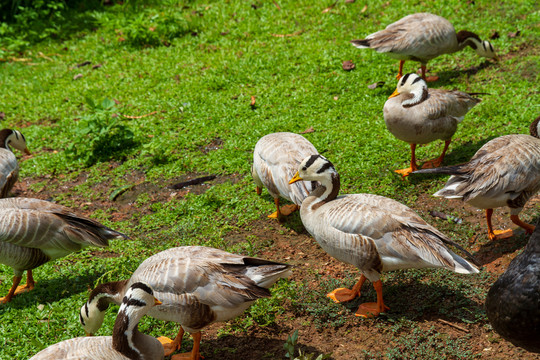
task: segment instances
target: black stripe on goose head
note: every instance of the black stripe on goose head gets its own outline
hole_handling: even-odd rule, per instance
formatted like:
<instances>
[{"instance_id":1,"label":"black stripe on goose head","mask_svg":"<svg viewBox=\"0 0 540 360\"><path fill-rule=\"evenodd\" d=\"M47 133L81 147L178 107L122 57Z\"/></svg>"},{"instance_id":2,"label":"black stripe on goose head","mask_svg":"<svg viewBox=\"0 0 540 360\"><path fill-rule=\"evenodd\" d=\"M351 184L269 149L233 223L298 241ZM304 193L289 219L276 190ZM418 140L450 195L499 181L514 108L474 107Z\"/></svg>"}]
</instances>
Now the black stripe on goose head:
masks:
<instances>
[{"instance_id":1,"label":"black stripe on goose head","mask_svg":"<svg viewBox=\"0 0 540 360\"><path fill-rule=\"evenodd\" d=\"M401 78L400 83L401 86L405 86L404 85L407 81L407 80L411 75L413 73L408 73L406 74Z\"/></svg>"},{"instance_id":2,"label":"black stripe on goose head","mask_svg":"<svg viewBox=\"0 0 540 360\"><path fill-rule=\"evenodd\" d=\"M328 160L326 158L320 157L325 160L325 162L317 171L318 174L320 174L324 172L328 169L331 168L335 169L334 165Z\"/></svg>"},{"instance_id":3,"label":"black stripe on goose head","mask_svg":"<svg viewBox=\"0 0 540 360\"><path fill-rule=\"evenodd\" d=\"M310 157L303 167L302 170L304 170L304 171L309 167L320 157L322 156L318 155L311 155Z\"/></svg>"},{"instance_id":4,"label":"black stripe on goose head","mask_svg":"<svg viewBox=\"0 0 540 360\"><path fill-rule=\"evenodd\" d=\"M534 120L531 124L529 129L530 135L536 137L536 138L540 138L539 133L540 120L540 116Z\"/></svg>"}]
</instances>

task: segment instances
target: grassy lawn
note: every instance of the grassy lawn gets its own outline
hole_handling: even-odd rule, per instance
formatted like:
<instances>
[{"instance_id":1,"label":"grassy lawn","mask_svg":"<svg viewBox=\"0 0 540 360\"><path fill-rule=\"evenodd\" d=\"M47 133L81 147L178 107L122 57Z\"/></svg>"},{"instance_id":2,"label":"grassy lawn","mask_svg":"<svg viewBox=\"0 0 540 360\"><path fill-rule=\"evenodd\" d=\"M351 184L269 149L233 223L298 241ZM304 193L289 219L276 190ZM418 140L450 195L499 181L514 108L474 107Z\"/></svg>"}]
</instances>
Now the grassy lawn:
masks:
<instances>
[{"instance_id":1,"label":"grassy lawn","mask_svg":"<svg viewBox=\"0 0 540 360\"><path fill-rule=\"evenodd\" d=\"M0 307L0 359L23 359L58 341L84 335L78 321L78 310L88 296L87 290L102 282L127 278L147 256L173 246L202 244L251 255L273 252L273 237L262 234L250 235L250 230L275 209L266 191L257 196L249 173L254 145L262 135L279 131L300 132L313 128L306 136L336 167L341 175L343 193L367 192L387 196L407 204L467 249L475 236L486 241L484 225L465 224L459 227L432 219L417 199L440 188L447 178L438 176L402 179L392 171L409 165L409 145L394 138L386 129L382 112L383 104L395 88L398 62L374 51L355 49L348 40L361 38L410 13L428 11L448 18L457 30L468 29L486 40L496 31L501 37L490 40L501 58L498 63L477 57L471 49L437 58L428 64L428 70L442 77L433 87L490 93L464 118L444 162L448 165L465 161L485 142L502 134L527 133L529 123L539 115L540 11L535 1L441 1L411 2L385 1L250 1L181 2L164 0L147 5L107 7L81 11L64 19L62 36L31 42L20 52L11 51L0 41L0 110L3 126L22 130L34 155L21 162L20 188L26 196L52 198L131 236L131 241L113 241L108 250L87 249L36 269L37 289ZM423 333L416 322L424 312L437 312L469 324L489 328L481 304L494 277L485 273L464 278L444 271L411 271L386 274L382 281L394 284L387 292L399 304L400 285L415 283L422 308L406 309L406 319L395 313L385 320L367 320L360 323L392 335L394 349L366 351L357 358L400 358L400 352L414 358L474 358L482 355L467 348L476 341L472 333L448 350L437 328ZM292 279L279 284L273 298L257 306L240 319L220 327L223 334L243 332L277 323L272 314L295 313L282 298L299 298L298 303L321 303L304 316L311 322L342 310L342 306L327 305L325 297L308 291L300 269ZM175 334L177 326L144 317L139 329L151 335ZM196 191L170 189L168 185L207 174L218 177ZM277 235L303 232L298 215L277 227ZM416 149L420 161L440 155L442 141ZM11 284L12 269L0 264L0 294L6 294ZM109 335L116 315L112 309L98 335ZM361 321L348 314L334 326L354 326ZM421 331L429 340L426 347L413 346ZM460 305L448 304L441 300L458 292ZM342 70L342 62L351 59L357 67L350 72ZM407 62L405 72L417 71L418 63ZM524 218L538 218L538 204ZM374 90L367 86L379 81L385 83ZM241 240L230 241L234 233L242 233ZM286 262L277 251L272 259ZM465 308L476 300L473 312ZM300 343L307 334L300 329ZM324 352L324 346L311 351Z\"/></svg>"}]
</instances>

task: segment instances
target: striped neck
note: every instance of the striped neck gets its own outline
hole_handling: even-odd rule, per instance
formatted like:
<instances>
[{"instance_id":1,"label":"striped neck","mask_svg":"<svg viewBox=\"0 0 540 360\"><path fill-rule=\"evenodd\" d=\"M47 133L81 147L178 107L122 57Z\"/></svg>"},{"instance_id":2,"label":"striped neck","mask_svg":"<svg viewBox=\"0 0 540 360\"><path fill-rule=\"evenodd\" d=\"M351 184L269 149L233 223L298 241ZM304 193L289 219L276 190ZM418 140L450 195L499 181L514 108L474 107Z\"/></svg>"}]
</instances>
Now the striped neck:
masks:
<instances>
[{"instance_id":1,"label":"striped neck","mask_svg":"<svg viewBox=\"0 0 540 360\"><path fill-rule=\"evenodd\" d=\"M532 122L529 129L530 133L530 135L536 137L536 138L540 138L539 134L540 122L540 115L536 120Z\"/></svg>"},{"instance_id":2,"label":"striped neck","mask_svg":"<svg viewBox=\"0 0 540 360\"><path fill-rule=\"evenodd\" d=\"M466 30L462 30L457 33L456 36L459 50L461 50L467 46L469 46L473 49L476 50L480 45L481 47L481 41L480 37L476 34L472 32Z\"/></svg>"},{"instance_id":3,"label":"striped neck","mask_svg":"<svg viewBox=\"0 0 540 360\"><path fill-rule=\"evenodd\" d=\"M140 319L145 313L139 309L141 305L133 306L128 302L121 305L114 327L112 337L113 349L114 349L128 358L135 360L144 359L140 349L135 345L135 341L140 333L138 330L138 323ZM136 299L131 299L130 302L136 302Z\"/></svg>"},{"instance_id":4,"label":"striped neck","mask_svg":"<svg viewBox=\"0 0 540 360\"><path fill-rule=\"evenodd\" d=\"M315 210L326 203L336 198L339 192L340 188L340 178L338 172L334 172L326 179L319 180L321 184L316 188L308 196L317 198L311 202L310 207L313 210Z\"/></svg>"},{"instance_id":5,"label":"striped neck","mask_svg":"<svg viewBox=\"0 0 540 360\"><path fill-rule=\"evenodd\" d=\"M9 150L11 150L9 146L9 137L13 132L13 130L9 129L3 129L1 130L0 131L0 148L5 148Z\"/></svg>"}]
</instances>

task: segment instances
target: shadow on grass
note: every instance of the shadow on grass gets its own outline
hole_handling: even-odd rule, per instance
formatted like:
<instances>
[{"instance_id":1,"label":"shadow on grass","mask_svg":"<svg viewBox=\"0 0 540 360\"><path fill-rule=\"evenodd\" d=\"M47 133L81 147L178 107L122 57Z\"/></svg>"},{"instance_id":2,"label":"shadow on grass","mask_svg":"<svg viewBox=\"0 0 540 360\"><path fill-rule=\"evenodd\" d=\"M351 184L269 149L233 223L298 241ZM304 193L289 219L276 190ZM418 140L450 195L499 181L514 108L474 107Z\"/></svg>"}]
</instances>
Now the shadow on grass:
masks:
<instances>
[{"instance_id":1,"label":"shadow on grass","mask_svg":"<svg viewBox=\"0 0 540 360\"><path fill-rule=\"evenodd\" d=\"M0 306L0 314L11 309L22 309L40 304L55 302L61 299L68 298L75 294L84 293L88 292L89 284L96 283L94 282L104 274L92 271L79 275L74 275L68 278L64 277L60 277L43 280L36 282L36 286L32 291L19 294L13 298L11 302ZM27 279L24 273L22 283ZM39 267L33 272L39 271Z\"/></svg>"},{"instance_id":2,"label":"shadow on grass","mask_svg":"<svg viewBox=\"0 0 540 360\"><path fill-rule=\"evenodd\" d=\"M478 65L469 67L465 69L459 70L446 70L437 72L437 76L439 76L439 80L433 83L433 86L429 87L444 88L452 84L454 79L463 75L465 75L468 77L476 75L479 72L497 65L497 63L491 60L486 59ZM481 89L479 89L474 92L485 92Z\"/></svg>"}]
</instances>

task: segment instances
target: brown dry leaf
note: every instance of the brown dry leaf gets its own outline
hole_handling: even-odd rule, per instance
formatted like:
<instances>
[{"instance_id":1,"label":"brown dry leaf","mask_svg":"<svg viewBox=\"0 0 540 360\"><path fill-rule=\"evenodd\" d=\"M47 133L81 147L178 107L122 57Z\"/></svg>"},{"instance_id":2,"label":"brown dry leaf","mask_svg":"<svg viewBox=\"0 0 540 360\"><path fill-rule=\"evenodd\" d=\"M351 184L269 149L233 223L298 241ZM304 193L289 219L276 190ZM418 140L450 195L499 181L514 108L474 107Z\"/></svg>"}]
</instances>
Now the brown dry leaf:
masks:
<instances>
[{"instance_id":1,"label":"brown dry leaf","mask_svg":"<svg viewBox=\"0 0 540 360\"><path fill-rule=\"evenodd\" d=\"M54 60L49 57L45 55L41 52L38 52L38 56L50 61L52 61Z\"/></svg>"},{"instance_id":2,"label":"brown dry leaf","mask_svg":"<svg viewBox=\"0 0 540 360\"><path fill-rule=\"evenodd\" d=\"M92 68L94 70L99 68L102 67L102 64L95 64L97 65L93 65Z\"/></svg>"},{"instance_id":3,"label":"brown dry leaf","mask_svg":"<svg viewBox=\"0 0 540 360\"><path fill-rule=\"evenodd\" d=\"M12 61L19 62L26 62L31 61L31 59L25 58L11 58Z\"/></svg>"},{"instance_id":4,"label":"brown dry leaf","mask_svg":"<svg viewBox=\"0 0 540 360\"><path fill-rule=\"evenodd\" d=\"M355 64L351 61L353 60L343 61L342 66L343 70L348 71L350 71L354 69L355 68Z\"/></svg>"},{"instance_id":5,"label":"brown dry leaf","mask_svg":"<svg viewBox=\"0 0 540 360\"><path fill-rule=\"evenodd\" d=\"M113 101L114 101L116 105L120 105L121 103L121 102L114 98L113 97Z\"/></svg>"},{"instance_id":6,"label":"brown dry leaf","mask_svg":"<svg viewBox=\"0 0 540 360\"><path fill-rule=\"evenodd\" d=\"M345 0L345 3L353 3L356 1L354 0Z\"/></svg>"},{"instance_id":7,"label":"brown dry leaf","mask_svg":"<svg viewBox=\"0 0 540 360\"><path fill-rule=\"evenodd\" d=\"M85 61L81 63L76 65L77 69L78 68L89 65L92 63L89 61Z\"/></svg>"},{"instance_id":8,"label":"brown dry leaf","mask_svg":"<svg viewBox=\"0 0 540 360\"><path fill-rule=\"evenodd\" d=\"M81 73L77 74L73 77L73 80L76 80L83 77L83 74L79 74Z\"/></svg>"},{"instance_id":9,"label":"brown dry leaf","mask_svg":"<svg viewBox=\"0 0 540 360\"><path fill-rule=\"evenodd\" d=\"M300 133L300 134L304 134L311 133L315 132L315 130L312 126L310 127L305 130L301 132Z\"/></svg>"},{"instance_id":10,"label":"brown dry leaf","mask_svg":"<svg viewBox=\"0 0 540 360\"><path fill-rule=\"evenodd\" d=\"M515 31L517 32L512 32L508 33L508 37L510 38L514 38L519 36L520 34L520 30Z\"/></svg>"},{"instance_id":11,"label":"brown dry leaf","mask_svg":"<svg viewBox=\"0 0 540 360\"><path fill-rule=\"evenodd\" d=\"M278 10L282 10L281 9L279 5L276 1L273 1L274 4Z\"/></svg>"},{"instance_id":12,"label":"brown dry leaf","mask_svg":"<svg viewBox=\"0 0 540 360\"><path fill-rule=\"evenodd\" d=\"M366 12L368 8L368 5L367 4L362 8L361 13L362 13Z\"/></svg>"},{"instance_id":13,"label":"brown dry leaf","mask_svg":"<svg viewBox=\"0 0 540 360\"><path fill-rule=\"evenodd\" d=\"M376 89L377 87L381 87L386 83L383 81L379 81L377 82L376 82L367 86L370 89Z\"/></svg>"},{"instance_id":14,"label":"brown dry leaf","mask_svg":"<svg viewBox=\"0 0 540 360\"><path fill-rule=\"evenodd\" d=\"M250 106L253 106L251 107L255 106L256 99L255 96L251 96L251 99Z\"/></svg>"},{"instance_id":15,"label":"brown dry leaf","mask_svg":"<svg viewBox=\"0 0 540 360\"><path fill-rule=\"evenodd\" d=\"M336 0L332 5L322 11L322 13L326 13L332 10L338 2L340 0Z\"/></svg>"},{"instance_id":16,"label":"brown dry leaf","mask_svg":"<svg viewBox=\"0 0 540 360\"><path fill-rule=\"evenodd\" d=\"M500 34L495 30L493 30L492 33L489 38L492 39L496 39L500 38Z\"/></svg>"}]
</instances>

